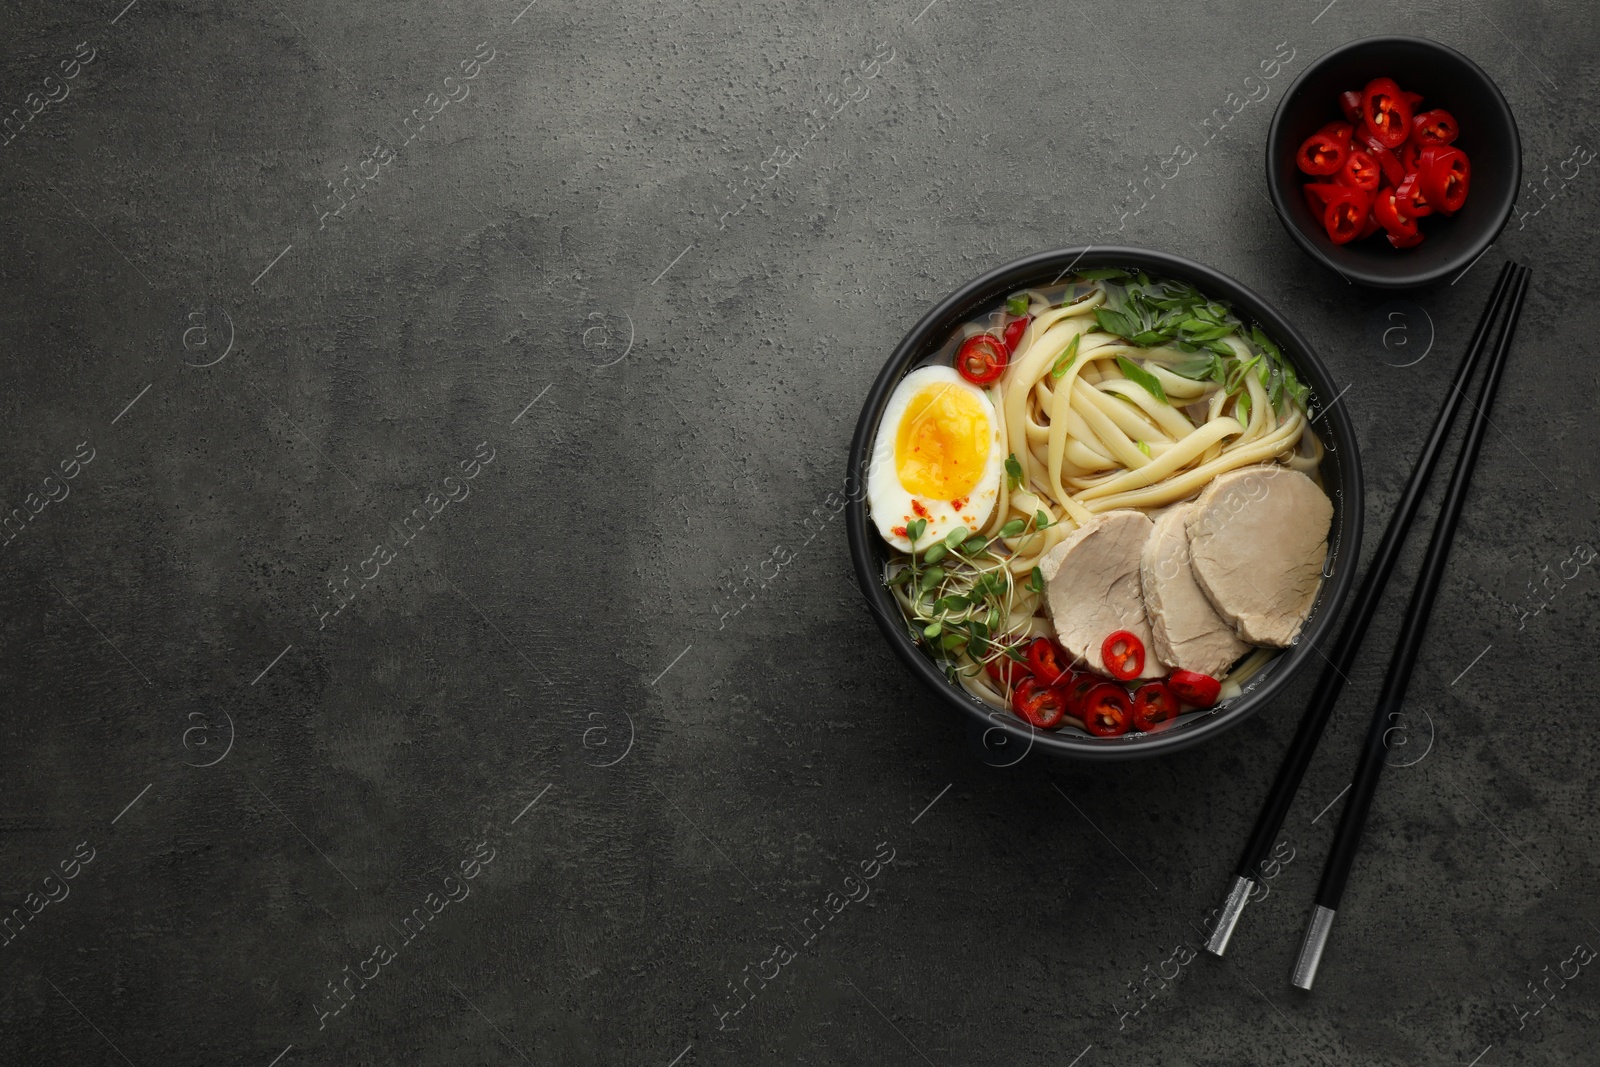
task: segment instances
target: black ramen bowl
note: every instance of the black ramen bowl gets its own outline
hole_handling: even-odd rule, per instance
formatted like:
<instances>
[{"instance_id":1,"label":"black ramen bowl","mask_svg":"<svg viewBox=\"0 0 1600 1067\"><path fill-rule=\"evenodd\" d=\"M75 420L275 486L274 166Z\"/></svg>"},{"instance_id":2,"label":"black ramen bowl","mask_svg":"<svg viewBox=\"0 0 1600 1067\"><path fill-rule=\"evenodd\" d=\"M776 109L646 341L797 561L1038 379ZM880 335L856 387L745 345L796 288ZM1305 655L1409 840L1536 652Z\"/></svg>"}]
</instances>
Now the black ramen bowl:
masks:
<instances>
[{"instance_id":1,"label":"black ramen bowl","mask_svg":"<svg viewBox=\"0 0 1600 1067\"><path fill-rule=\"evenodd\" d=\"M1090 759L1128 759L1173 752L1218 736L1256 713L1305 665L1322 662L1316 647L1325 643L1351 585L1359 556L1363 509L1363 488L1355 435L1342 403L1331 403L1341 395L1326 367L1289 321L1260 296L1223 273L1179 256L1130 247L1090 247L1039 253L994 270L964 285L925 315L898 345L872 384L850 446L848 483L847 528L853 565L860 586L886 640L913 673L931 687L943 703L965 716L987 749L1026 754L1035 749L1054 755ZM1310 408L1326 453L1319 472L1332 498L1333 514L1324 582L1297 643L1266 665L1243 685L1243 693L1206 711L1186 714L1165 731L1096 738L1069 726L1058 732L1036 730L1010 712L994 709L946 678L928 651L919 643L883 579L890 552L868 515L863 488L881 415L896 385L913 368L941 347L959 326L998 307L1007 296L1025 288L1046 286L1070 270L1097 267L1135 268L1154 276L1186 281L1210 297L1229 302L1244 321L1254 320L1274 339L1311 391Z\"/></svg>"},{"instance_id":2,"label":"black ramen bowl","mask_svg":"<svg viewBox=\"0 0 1600 1067\"><path fill-rule=\"evenodd\" d=\"M1278 106L1267 135L1265 163L1269 193L1289 234L1308 254L1352 281L1379 288L1405 288L1428 284L1463 272L1494 242L1510 218L1521 182L1521 142L1511 109L1493 80L1466 56L1438 42L1416 37L1385 36L1362 39L1339 47L1316 60L1295 80ZM1444 108L1456 118L1461 129L1455 145L1467 153L1472 169L1467 203L1453 216L1431 215L1419 220L1425 240L1413 249L1397 250L1379 235L1340 246L1331 241L1300 189L1310 179L1296 167L1295 154L1304 140L1327 123L1342 118L1337 97L1346 90L1360 91L1373 77L1391 77L1405 90L1423 94L1422 109Z\"/></svg>"}]
</instances>

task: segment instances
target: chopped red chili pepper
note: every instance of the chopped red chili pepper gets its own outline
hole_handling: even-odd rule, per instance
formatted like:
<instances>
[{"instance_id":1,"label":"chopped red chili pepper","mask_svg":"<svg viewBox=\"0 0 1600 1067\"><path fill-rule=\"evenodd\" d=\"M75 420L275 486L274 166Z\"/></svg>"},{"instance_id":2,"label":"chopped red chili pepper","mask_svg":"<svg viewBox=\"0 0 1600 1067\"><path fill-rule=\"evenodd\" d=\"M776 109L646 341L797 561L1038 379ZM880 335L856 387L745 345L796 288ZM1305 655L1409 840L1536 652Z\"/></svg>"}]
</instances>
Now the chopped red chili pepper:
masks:
<instances>
[{"instance_id":1,"label":"chopped red chili pepper","mask_svg":"<svg viewBox=\"0 0 1600 1067\"><path fill-rule=\"evenodd\" d=\"M1105 683L1105 679L1086 671L1076 674L1061 687L1066 699L1068 714L1082 721L1083 717L1084 701L1089 693L1098 686Z\"/></svg>"},{"instance_id":2,"label":"chopped red chili pepper","mask_svg":"<svg viewBox=\"0 0 1600 1067\"><path fill-rule=\"evenodd\" d=\"M1414 139L1408 139L1396 156L1407 174L1418 170L1421 147Z\"/></svg>"},{"instance_id":3,"label":"chopped red chili pepper","mask_svg":"<svg viewBox=\"0 0 1600 1067\"><path fill-rule=\"evenodd\" d=\"M1360 235L1370 208L1370 202L1362 190L1351 189L1355 197L1337 202L1331 202L1325 210L1323 222L1330 239L1337 244L1348 243Z\"/></svg>"},{"instance_id":4,"label":"chopped red chili pepper","mask_svg":"<svg viewBox=\"0 0 1600 1067\"><path fill-rule=\"evenodd\" d=\"M1145 650L1142 641L1134 634L1125 630L1118 630L1107 637L1101 646L1101 654L1107 673L1116 679L1125 681L1136 677L1144 670Z\"/></svg>"},{"instance_id":5,"label":"chopped red chili pepper","mask_svg":"<svg viewBox=\"0 0 1600 1067\"><path fill-rule=\"evenodd\" d=\"M1417 233L1417 222L1415 218L1404 213L1398 202L1397 194L1394 189L1384 189L1379 192L1373 204L1373 215L1389 235L1396 237L1407 238Z\"/></svg>"},{"instance_id":6,"label":"chopped red chili pepper","mask_svg":"<svg viewBox=\"0 0 1600 1067\"><path fill-rule=\"evenodd\" d=\"M1111 683L1101 683L1088 692L1082 703L1082 713L1078 716L1084 723L1086 730L1093 735L1104 737L1117 736L1127 732L1132 714L1131 702L1125 688Z\"/></svg>"},{"instance_id":7,"label":"chopped red chili pepper","mask_svg":"<svg viewBox=\"0 0 1600 1067\"><path fill-rule=\"evenodd\" d=\"M1339 97L1339 104L1348 121L1355 125L1361 121L1362 109L1362 93L1353 90L1341 93Z\"/></svg>"},{"instance_id":8,"label":"chopped red chili pepper","mask_svg":"<svg viewBox=\"0 0 1600 1067\"><path fill-rule=\"evenodd\" d=\"M1413 172L1407 173L1404 179L1394 189L1398 202L1405 214L1418 218L1433 214L1433 208L1422 191L1419 173Z\"/></svg>"},{"instance_id":9,"label":"chopped red chili pepper","mask_svg":"<svg viewBox=\"0 0 1600 1067\"><path fill-rule=\"evenodd\" d=\"M1368 214L1357 235L1356 240L1363 240L1368 237L1377 232L1381 227L1369 206Z\"/></svg>"},{"instance_id":10,"label":"chopped red chili pepper","mask_svg":"<svg viewBox=\"0 0 1600 1067\"><path fill-rule=\"evenodd\" d=\"M1419 228L1415 233L1404 237L1393 234L1388 234L1387 239L1392 246L1398 249L1404 249L1414 247L1422 243L1424 236Z\"/></svg>"},{"instance_id":11,"label":"chopped red chili pepper","mask_svg":"<svg viewBox=\"0 0 1600 1067\"><path fill-rule=\"evenodd\" d=\"M973 384L986 385L997 381L1003 374L1009 361L1009 352L1002 341L987 332L969 337L961 346L955 359L955 367L962 377Z\"/></svg>"},{"instance_id":12,"label":"chopped red chili pepper","mask_svg":"<svg viewBox=\"0 0 1600 1067\"><path fill-rule=\"evenodd\" d=\"M1012 658L1008 650L986 664L986 671L992 679L1008 688L1014 687L1022 678L1028 676L1029 669L1026 663Z\"/></svg>"},{"instance_id":13,"label":"chopped red chili pepper","mask_svg":"<svg viewBox=\"0 0 1600 1067\"><path fill-rule=\"evenodd\" d=\"M1355 150L1351 152L1336 178L1337 183L1372 192L1378 188L1381 175L1380 167L1370 154L1361 150Z\"/></svg>"},{"instance_id":14,"label":"chopped red chili pepper","mask_svg":"<svg viewBox=\"0 0 1600 1067\"><path fill-rule=\"evenodd\" d=\"M1013 704L1018 713L1033 727L1041 729L1053 729L1061 725L1065 712L1065 700L1060 692L1042 684L1035 678L1030 676L1019 681L1013 694Z\"/></svg>"},{"instance_id":15,"label":"chopped red chili pepper","mask_svg":"<svg viewBox=\"0 0 1600 1067\"><path fill-rule=\"evenodd\" d=\"M1046 637L1038 637L1028 644L1026 654L1030 669L1043 685L1052 686L1062 685L1070 679L1071 672L1068 654L1056 642Z\"/></svg>"},{"instance_id":16,"label":"chopped red chili pepper","mask_svg":"<svg viewBox=\"0 0 1600 1067\"><path fill-rule=\"evenodd\" d=\"M1331 175L1337 173L1344 163L1349 151L1348 138L1342 140L1325 130L1313 134L1303 142L1297 154L1297 166L1305 173L1317 176Z\"/></svg>"},{"instance_id":17,"label":"chopped red chili pepper","mask_svg":"<svg viewBox=\"0 0 1600 1067\"><path fill-rule=\"evenodd\" d=\"M1345 244L1359 237L1371 203L1368 193L1360 189L1344 185L1325 183L1304 186L1308 201L1321 220L1330 239L1337 244Z\"/></svg>"},{"instance_id":18,"label":"chopped red chili pepper","mask_svg":"<svg viewBox=\"0 0 1600 1067\"><path fill-rule=\"evenodd\" d=\"M1365 128L1388 149L1399 147L1411 132L1412 106L1393 79L1381 76L1367 83L1362 95L1362 121Z\"/></svg>"},{"instance_id":19,"label":"chopped red chili pepper","mask_svg":"<svg viewBox=\"0 0 1600 1067\"><path fill-rule=\"evenodd\" d=\"M1014 320L1006 325L1003 332L1003 339L1008 353L1015 353L1017 346L1020 342L1023 333L1031 320L1032 316L1024 316Z\"/></svg>"},{"instance_id":20,"label":"chopped red chili pepper","mask_svg":"<svg viewBox=\"0 0 1600 1067\"><path fill-rule=\"evenodd\" d=\"M1142 732L1153 732L1166 728L1175 720L1179 713L1179 701L1167 684L1152 682L1138 688L1133 695L1132 726Z\"/></svg>"},{"instance_id":21,"label":"chopped red chili pepper","mask_svg":"<svg viewBox=\"0 0 1600 1067\"><path fill-rule=\"evenodd\" d=\"M1405 171L1401 160L1379 139L1364 129L1357 136L1368 153L1378 163L1388 184L1397 184L1403 177Z\"/></svg>"},{"instance_id":22,"label":"chopped red chili pepper","mask_svg":"<svg viewBox=\"0 0 1600 1067\"><path fill-rule=\"evenodd\" d=\"M1452 214L1464 204L1470 184L1470 163L1465 153L1451 146L1430 146L1423 149L1419 158L1421 187L1430 204L1446 215Z\"/></svg>"},{"instance_id":23,"label":"chopped red chili pepper","mask_svg":"<svg viewBox=\"0 0 1600 1067\"><path fill-rule=\"evenodd\" d=\"M1309 206L1314 214L1320 218L1322 212L1328 201L1329 192L1340 187L1335 183L1317 183L1313 182L1303 186L1302 191Z\"/></svg>"},{"instance_id":24,"label":"chopped red chili pepper","mask_svg":"<svg viewBox=\"0 0 1600 1067\"><path fill-rule=\"evenodd\" d=\"M1335 119L1321 127L1318 132L1348 145L1352 141L1358 124Z\"/></svg>"},{"instance_id":25,"label":"chopped red chili pepper","mask_svg":"<svg viewBox=\"0 0 1600 1067\"><path fill-rule=\"evenodd\" d=\"M1421 146L1451 144L1459 134L1459 127L1452 114L1442 109L1434 109L1414 116L1412 120L1411 138Z\"/></svg>"},{"instance_id":26,"label":"chopped red chili pepper","mask_svg":"<svg viewBox=\"0 0 1600 1067\"><path fill-rule=\"evenodd\" d=\"M1215 704L1220 694L1221 683L1213 677L1197 672L1180 669L1174 671L1168 680L1168 685L1182 702L1200 708L1209 708Z\"/></svg>"}]
</instances>

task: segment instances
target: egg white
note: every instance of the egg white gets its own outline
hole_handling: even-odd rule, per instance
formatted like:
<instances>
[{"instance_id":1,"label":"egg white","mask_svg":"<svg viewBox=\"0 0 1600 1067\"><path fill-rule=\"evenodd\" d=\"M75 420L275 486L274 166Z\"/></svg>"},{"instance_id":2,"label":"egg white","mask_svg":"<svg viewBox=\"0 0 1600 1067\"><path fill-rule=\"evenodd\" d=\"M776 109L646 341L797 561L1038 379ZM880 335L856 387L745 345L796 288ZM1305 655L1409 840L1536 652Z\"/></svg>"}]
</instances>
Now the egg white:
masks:
<instances>
[{"instance_id":1,"label":"egg white","mask_svg":"<svg viewBox=\"0 0 1600 1067\"><path fill-rule=\"evenodd\" d=\"M975 534L989 519L997 502L1005 458L996 408L987 391L964 380L951 366L930 366L913 371L900 381L885 407L875 439L867 476L867 502L871 516L885 542L908 552L912 546L908 538L894 531L921 517L928 525L916 545L924 549L960 525ZM945 384L964 391L976 401L989 422L989 447L983 471L970 492L962 499L964 506L957 510L952 501L912 495L899 480L895 455L896 436L912 397L931 384ZM927 514L919 515L912 506L914 500Z\"/></svg>"}]
</instances>

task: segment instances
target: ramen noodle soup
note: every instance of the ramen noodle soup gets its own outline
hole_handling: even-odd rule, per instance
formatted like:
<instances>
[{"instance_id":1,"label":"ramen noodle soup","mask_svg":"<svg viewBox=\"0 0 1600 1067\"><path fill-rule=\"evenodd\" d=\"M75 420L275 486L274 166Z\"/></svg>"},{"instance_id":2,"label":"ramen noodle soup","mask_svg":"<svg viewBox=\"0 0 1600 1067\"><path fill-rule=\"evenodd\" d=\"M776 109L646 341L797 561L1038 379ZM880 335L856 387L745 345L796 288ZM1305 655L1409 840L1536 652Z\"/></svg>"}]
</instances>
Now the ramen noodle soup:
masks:
<instances>
[{"instance_id":1,"label":"ramen noodle soup","mask_svg":"<svg viewBox=\"0 0 1600 1067\"><path fill-rule=\"evenodd\" d=\"M1081 730L1100 737L1169 728L1182 714L1224 702L1299 634L1320 586L1333 510L1318 473L1323 450L1307 416L1308 388L1268 334L1188 284L1118 269L1098 269L1015 294L997 310L958 329L945 345L902 379L885 407L869 460L866 496L870 517L891 550L883 575L917 641L966 692L1039 728Z\"/></svg>"}]
</instances>

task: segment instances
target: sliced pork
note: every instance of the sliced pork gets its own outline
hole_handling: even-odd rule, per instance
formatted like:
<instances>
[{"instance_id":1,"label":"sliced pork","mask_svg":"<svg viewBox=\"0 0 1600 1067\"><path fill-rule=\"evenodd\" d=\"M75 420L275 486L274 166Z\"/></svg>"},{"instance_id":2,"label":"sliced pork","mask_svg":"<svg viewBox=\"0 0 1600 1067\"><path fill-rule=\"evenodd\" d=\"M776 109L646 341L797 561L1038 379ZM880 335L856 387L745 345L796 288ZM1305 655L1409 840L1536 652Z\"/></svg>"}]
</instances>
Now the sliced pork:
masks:
<instances>
[{"instance_id":1,"label":"sliced pork","mask_svg":"<svg viewBox=\"0 0 1600 1067\"><path fill-rule=\"evenodd\" d=\"M1141 587L1154 641L1151 648L1158 660L1170 667L1193 671L1219 679L1252 647L1237 636L1230 620L1221 617L1198 582L1191 567L1188 521L1198 504L1191 503L1169 508L1157 519L1143 549L1140 570Z\"/></svg>"},{"instance_id":2,"label":"sliced pork","mask_svg":"<svg viewBox=\"0 0 1600 1067\"><path fill-rule=\"evenodd\" d=\"M1125 629L1139 638L1147 652L1141 678L1157 678L1166 672L1151 652L1152 636L1141 587L1140 568L1144 544L1154 524L1140 511L1116 510L1094 517L1040 559L1039 567L1047 582L1047 602L1059 641L1073 658L1073 665L1109 675L1101 656L1102 643L1114 632Z\"/></svg>"},{"instance_id":3,"label":"sliced pork","mask_svg":"<svg viewBox=\"0 0 1600 1067\"><path fill-rule=\"evenodd\" d=\"M1280 465L1247 467L1221 475L1208 486L1195 503L1186 520L1193 574L1219 615L1230 622L1239 637L1253 645L1289 647L1308 616L1321 582L1333 509L1326 494L1306 475Z\"/></svg>"}]
</instances>

